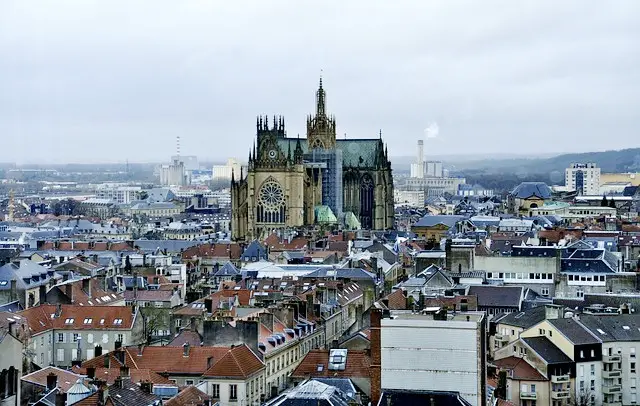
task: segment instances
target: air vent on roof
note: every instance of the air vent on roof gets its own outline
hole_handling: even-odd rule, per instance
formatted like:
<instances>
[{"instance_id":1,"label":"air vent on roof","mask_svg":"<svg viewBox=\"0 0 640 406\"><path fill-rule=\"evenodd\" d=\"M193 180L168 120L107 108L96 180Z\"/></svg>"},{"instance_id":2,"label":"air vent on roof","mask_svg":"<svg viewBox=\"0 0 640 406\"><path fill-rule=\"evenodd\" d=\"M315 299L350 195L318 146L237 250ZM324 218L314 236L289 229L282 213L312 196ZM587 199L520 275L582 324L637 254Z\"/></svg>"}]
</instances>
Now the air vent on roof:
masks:
<instances>
[{"instance_id":1,"label":"air vent on roof","mask_svg":"<svg viewBox=\"0 0 640 406\"><path fill-rule=\"evenodd\" d=\"M517 319L518 319L524 316L525 314L526 313L522 312L518 314L514 317Z\"/></svg>"}]
</instances>

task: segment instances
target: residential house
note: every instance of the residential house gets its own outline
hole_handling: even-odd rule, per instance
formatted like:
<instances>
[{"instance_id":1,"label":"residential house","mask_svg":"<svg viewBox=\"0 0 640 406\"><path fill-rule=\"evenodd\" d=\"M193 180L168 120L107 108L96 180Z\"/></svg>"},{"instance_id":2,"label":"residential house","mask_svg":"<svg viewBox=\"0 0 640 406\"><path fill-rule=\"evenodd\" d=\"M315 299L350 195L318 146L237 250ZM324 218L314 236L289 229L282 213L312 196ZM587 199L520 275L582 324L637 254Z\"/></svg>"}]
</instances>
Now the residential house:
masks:
<instances>
[{"instance_id":1,"label":"residential house","mask_svg":"<svg viewBox=\"0 0 640 406\"><path fill-rule=\"evenodd\" d=\"M30 308L44 302L47 290L57 283L58 280L62 279L60 275L57 275L53 269L46 268L30 260L24 259L16 263L9 263L0 267L0 294L1 304L7 303L18 300L23 308Z\"/></svg>"},{"instance_id":2,"label":"residential house","mask_svg":"<svg viewBox=\"0 0 640 406\"><path fill-rule=\"evenodd\" d=\"M478 310L487 312L489 315L504 313L518 312L522 310L522 304L526 296L526 288L515 286L501 286L479 285L469 287L467 294L477 296Z\"/></svg>"},{"instance_id":3,"label":"residential house","mask_svg":"<svg viewBox=\"0 0 640 406\"><path fill-rule=\"evenodd\" d=\"M23 367L23 343L17 337L14 318L5 313L0 315L0 406L21 405L21 378Z\"/></svg>"},{"instance_id":4,"label":"residential house","mask_svg":"<svg viewBox=\"0 0 640 406\"><path fill-rule=\"evenodd\" d=\"M232 347L216 346L191 347L188 343L181 347L142 347L144 346L122 348L83 363L84 368L93 367L97 368L107 364L111 365L126 366L130 369L135 368L147 369L162 374L179 386L185 386L201 383L206 387L206 393L221 406L228 406L242 404L250 405L257 404L265 398L265 366L255 353L245 345L240 345Z\"/></svg>"},{"instance_id":5,"label":"residential house","mask_svg":"<svg viewBox=\"0 0 640 406\"><path fill-rule=\"evenodd\" d=\"M24 320L25 326L28 332L25 336L25 344L30 352L32 362L39 366L52 365L63 367L70 367L74 362L92 358L103 351L108 351L122 345L138 343L143 337L143 320L139 318L137 310L124 306L92 306L70 305L41 305L18 313Z\"/></svg>"},{"instance_id":6,"label":"residential house","mask_svg":"<svg viewBox=\"0 0 640 406\"><path fill-rule=\"evenodd\" d=\"M110 292L106 291L100 287L97 278L83 277L82 279L68 280L57 284L47 291L45 303L54 305L59 304L72 304L86 306L125 306L125 300L122 294Z\"/></svg>"}]
</instances>

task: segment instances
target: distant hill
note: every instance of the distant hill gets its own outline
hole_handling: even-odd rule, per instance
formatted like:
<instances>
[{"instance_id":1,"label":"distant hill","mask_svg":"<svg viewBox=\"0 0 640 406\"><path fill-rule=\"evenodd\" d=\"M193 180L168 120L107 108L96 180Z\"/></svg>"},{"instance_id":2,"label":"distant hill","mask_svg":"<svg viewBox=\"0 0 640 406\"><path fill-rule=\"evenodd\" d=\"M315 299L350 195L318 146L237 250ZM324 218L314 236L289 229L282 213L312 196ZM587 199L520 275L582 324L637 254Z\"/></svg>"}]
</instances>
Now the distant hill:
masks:
<instances>
[{"instance_id":1,"label":"distant hill","mask_svg":"<svg viewBox=\"0 0 640 406\"><path fill-rule=\"evenodd\" d=\"M502 158L498 156L481 159L465 159L458 157L448 161L444 161L445 166L454 172L460 172L464 175L465 171L490 173L513 172L511 171L541 174L556 172L563 172L573 162L583 163L594 162L605 172L629 172L640 171L640 148L630 148L632 149L614 150L609 151L565 154L549 157L506 157ZM410 164L416 159L407 157L392 158L393 170L405 171L410 169Z\"/></svg>"}]
</instances>

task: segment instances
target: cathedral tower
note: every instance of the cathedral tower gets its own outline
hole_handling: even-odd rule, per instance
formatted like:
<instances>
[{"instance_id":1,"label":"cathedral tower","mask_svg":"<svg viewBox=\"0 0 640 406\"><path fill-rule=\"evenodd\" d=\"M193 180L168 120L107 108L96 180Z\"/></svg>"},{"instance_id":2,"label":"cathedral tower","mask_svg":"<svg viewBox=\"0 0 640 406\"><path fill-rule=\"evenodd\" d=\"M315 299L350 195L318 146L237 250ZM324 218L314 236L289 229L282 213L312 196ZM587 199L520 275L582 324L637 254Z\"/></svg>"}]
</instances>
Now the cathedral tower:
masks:
<instances>
[{"instance_id":1,"label":"cathedral tower","mask_svg":"<svg viewBox=\"0 0 640 406\"><path fill-rule=\"evenodd\" d=\"M319 87L316 93L316 111L315 116L308 115L307 120L307 138L309 151L317 148L326 149L334 149L336 146L336 125L334 116L327 116L326 111L326 93L323 88L322 81L320 77Z\"/></svg>"}]
</instances>

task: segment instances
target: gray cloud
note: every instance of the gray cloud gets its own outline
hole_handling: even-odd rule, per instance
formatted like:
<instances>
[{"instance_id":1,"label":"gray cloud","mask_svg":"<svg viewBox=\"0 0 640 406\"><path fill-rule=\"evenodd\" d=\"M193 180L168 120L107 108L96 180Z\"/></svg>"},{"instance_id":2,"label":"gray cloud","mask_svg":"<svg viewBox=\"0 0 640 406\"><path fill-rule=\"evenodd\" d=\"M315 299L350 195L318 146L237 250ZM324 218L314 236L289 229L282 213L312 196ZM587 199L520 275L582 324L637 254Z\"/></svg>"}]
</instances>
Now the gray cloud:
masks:
<instances>
[{"instance_id":1,"label":"gray cloud","mask_svg":"<svg viewBox=\"0 0 640 406\"><path fill-rule=\"evenodd\" d=\"M285 114L289 136L303 135L305 115L312 111L320 68L324 71L329 110L336 115L340 137L375 137L381 128L393 155L413 155L415 142L431 122L439 123L438 142L426 142L427 153L539 153L598 150L638 146L640 98L640 27L636 24L640 3L633 0L604 3L594 1L464 1L448 2L328 1L315 3L294 1L86 1L34 1L6 0L0 6L0 160L21 162L160 161L174 152L174 138L180 134L184 152L205 158L246 157L254 136L255 114Z\"/></svg>"}]
</instances>

